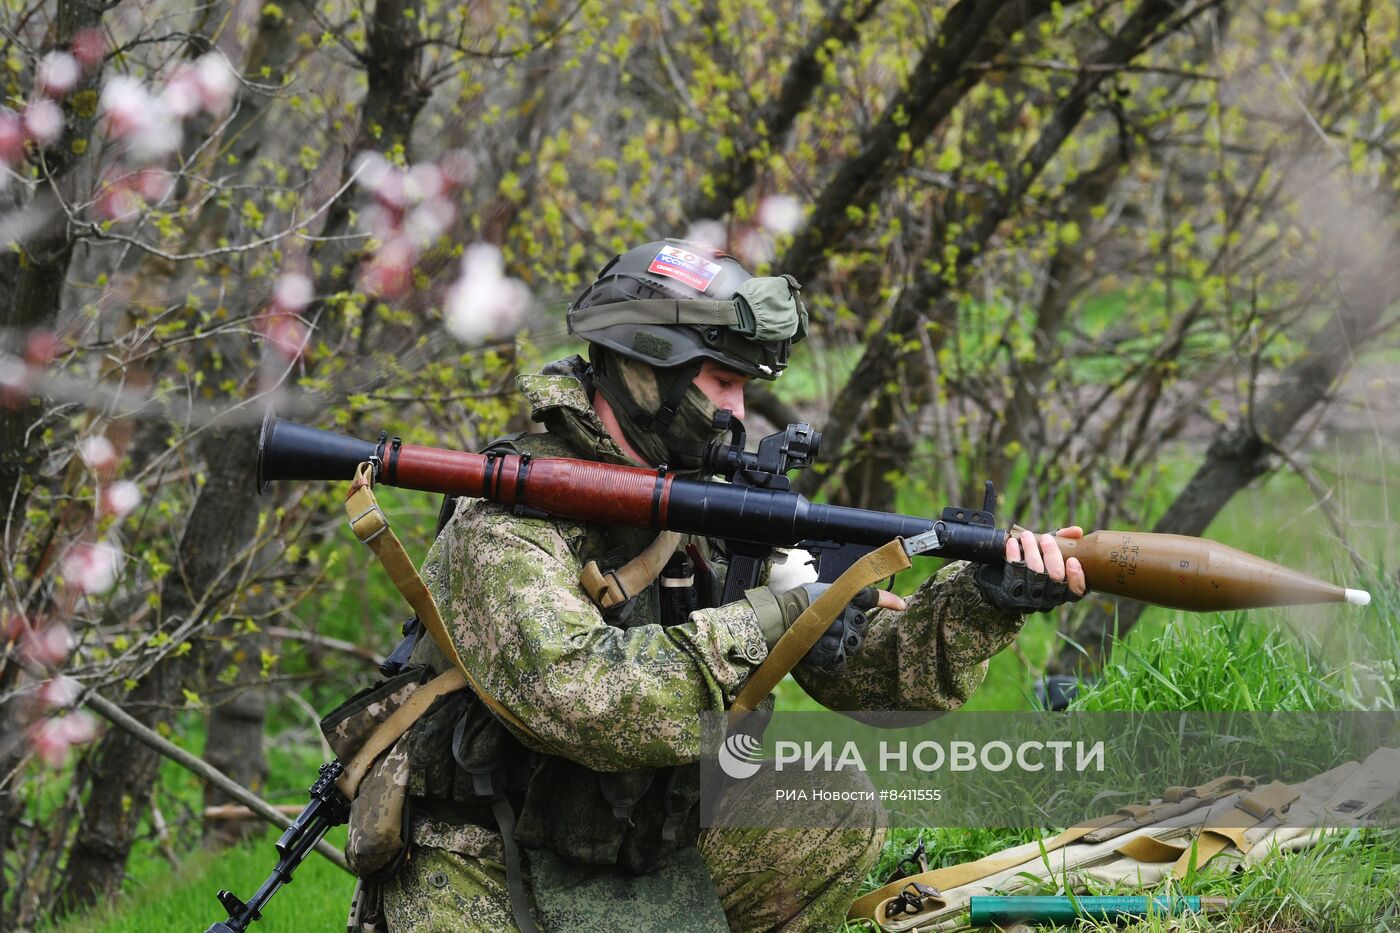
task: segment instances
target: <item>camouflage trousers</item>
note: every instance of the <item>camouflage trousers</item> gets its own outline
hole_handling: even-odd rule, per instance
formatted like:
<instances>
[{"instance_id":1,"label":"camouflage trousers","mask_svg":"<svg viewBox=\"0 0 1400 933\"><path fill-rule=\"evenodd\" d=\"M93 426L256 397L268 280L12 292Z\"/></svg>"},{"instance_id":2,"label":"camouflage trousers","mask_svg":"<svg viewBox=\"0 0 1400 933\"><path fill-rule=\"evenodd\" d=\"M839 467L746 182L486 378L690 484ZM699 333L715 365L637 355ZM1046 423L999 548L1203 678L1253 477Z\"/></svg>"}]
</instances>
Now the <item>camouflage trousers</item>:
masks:
<instances>
[{"instance_id":1,"label":"camouflage trousers","mask_svg":"<svg viewBox=\"0 0 1400 933\"><path fill-rule=\"evenodd\" d=\"M880 853L885 838L884 813L877 806L850 805L829 828L712 828L701 833L698 848L732 931L839 931L848 909ZM455 853L446 849L418 846L400 872L382 887L382 910L388 933L432 933L467 930L517 931L513 918L504 867L498 860ZM598 919L598 925L577 926L573 929L648 930L667 928L666 905L628 904L625 915L615 909ZM745 789L745 796L772 798L764 781L758 780Z\"/></svg>"}]
</instances>

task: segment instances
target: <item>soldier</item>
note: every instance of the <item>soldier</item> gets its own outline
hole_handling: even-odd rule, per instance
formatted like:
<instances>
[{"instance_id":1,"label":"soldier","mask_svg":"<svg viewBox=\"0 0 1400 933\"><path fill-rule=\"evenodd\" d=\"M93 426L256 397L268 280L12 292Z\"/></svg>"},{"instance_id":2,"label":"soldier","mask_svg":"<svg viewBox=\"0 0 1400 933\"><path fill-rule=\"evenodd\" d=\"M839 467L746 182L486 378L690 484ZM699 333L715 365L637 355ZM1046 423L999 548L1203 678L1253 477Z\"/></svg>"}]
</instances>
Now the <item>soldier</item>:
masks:
<instances>
[{"instance_id":1,"label":"soldier","mask_svg":"<svg viewBox=\"0 0 1400 933\"><path fill-rule=\"evenodd\" d=\"M853 811L844 828L829 830L710 830L697 825L699 713L726 709L771 647L819 590L819 584L753 590L728 605L712 605L726 563L715 542L697 542L714 579L700 589L700 608L682 619L661 619L656 586L604 612L580 587L581 570L592 561L614 569L640 553L653 537L640 530L531 518L481 500L462 499L429 553L422 570L465 665L486 690L529 728L529 735L505 726L471 698L435 707L415 725L410 748L410 846L402 859L374 883L378 909L364 909L391 931L540 929L837 930L885 838L876 811ZM569 309L570 328L590 344L588 363L575 356L517 381L545 432L507 437L495 449L696 471L721 409L743 418L745 383L778 377L808 325L797 282L789 277L751 277L733 257L669 239L640 246L614 258ZM1007 543L1008 575L951 564L905 602L889 593L862 593L793 673L816 701L838 710L949 710L961 705L985 677L987 659L1016 637L1027 609L1047 608L1084 593L1084 574L1049 542L1028 533ZM422 639L413 660L443 671L449 664L430 640Z\"/></svg>"}]
</instances>

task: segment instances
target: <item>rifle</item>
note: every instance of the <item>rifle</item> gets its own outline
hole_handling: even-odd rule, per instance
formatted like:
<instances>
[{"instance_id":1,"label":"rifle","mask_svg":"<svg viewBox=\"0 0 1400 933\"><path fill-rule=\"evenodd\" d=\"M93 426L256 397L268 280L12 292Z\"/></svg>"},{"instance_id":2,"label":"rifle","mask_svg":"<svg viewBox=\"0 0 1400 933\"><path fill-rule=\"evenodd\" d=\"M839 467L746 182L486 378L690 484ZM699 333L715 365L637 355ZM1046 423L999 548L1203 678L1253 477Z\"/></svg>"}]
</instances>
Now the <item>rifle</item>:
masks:
<instances>
[{"instance_id":1,"label":"rifle","mask_svg":"<svg viewBox=\"0 0 1400 933\"><path fill-rule=\"evenodd\" d=\"M344 770L339 762L333 761L321 766L317 779L309 789L311 801L276 842L279 860L272 873L248 901L244 902L228 890L220 890L217 898L228 913L228 920L212 924L205 933L242 933L261 916L261 908L283 885L291 882L295 870L330 828L343 824L348 820L350 805L335 783Z\"/></svg>"}]
</instances>

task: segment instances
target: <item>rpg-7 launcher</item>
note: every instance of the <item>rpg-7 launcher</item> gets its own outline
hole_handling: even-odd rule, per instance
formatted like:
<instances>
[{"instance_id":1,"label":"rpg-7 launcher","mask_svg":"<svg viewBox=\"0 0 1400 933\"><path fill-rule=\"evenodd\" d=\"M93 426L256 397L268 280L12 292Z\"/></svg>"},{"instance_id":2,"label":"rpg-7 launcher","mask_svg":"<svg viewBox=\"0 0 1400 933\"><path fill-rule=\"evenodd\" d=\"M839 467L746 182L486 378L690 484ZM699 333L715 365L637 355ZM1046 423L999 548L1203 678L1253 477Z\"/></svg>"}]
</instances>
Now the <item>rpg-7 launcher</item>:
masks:
<instances>
[{"instance_id":1,"label":"rpg-7 launcher","mask_svg":"<svg viewBox=\"0 0 1400 933\"><path fill-rule=\"evenodd\" d=\"M982 509L950 507L937 520L812 502L789 489L787 471L811 465L819 451L820 433L798 423L761 440L755 453L746 451L742 427L730 420L731 443L712 443L705 454L705 473L722 475L727 483L679 476L669 471L570 459L494 453L478 454L405 444L382 433L378 441L360 440L269 416L260 437L257 478L260 491L273 480L350 480L360 463L372 463L377 483L456 496L479 497L506 505L520 515L673 530L725 540L731 559L723 600L731 601L758 583L760 569L774 547L799 547L817 555L819 580L830 581L867 552L902 537L907 553L985 563L1002 561L1009 531L996 527L994 490L989 481ZM1078 540L1056 538L1063 555L1079 558L1091 589L1173 608L1206 611L1331 602L1369 603L1367 592L1339 587L1205 538L1101 529Z\"/></svg>"}]
</instances>

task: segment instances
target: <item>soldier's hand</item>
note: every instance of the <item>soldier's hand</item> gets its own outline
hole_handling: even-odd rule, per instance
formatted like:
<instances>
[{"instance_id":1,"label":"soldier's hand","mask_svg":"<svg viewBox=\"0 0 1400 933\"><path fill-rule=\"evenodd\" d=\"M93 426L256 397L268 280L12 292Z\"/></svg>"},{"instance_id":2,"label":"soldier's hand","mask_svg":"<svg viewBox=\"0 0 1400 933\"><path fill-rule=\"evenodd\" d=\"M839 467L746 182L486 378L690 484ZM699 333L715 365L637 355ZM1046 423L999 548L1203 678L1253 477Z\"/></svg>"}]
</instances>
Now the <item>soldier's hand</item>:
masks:
<instances>
[{"instance_id":1,"label":"soldier's hand","mask_svg":"<svg viewBox=\"0 0 1400 933\"><path fill-rule=\"evenodd\" d=\"M980 592L993 606L1008 612L1048 611L1064 603L1080 599L1088 589L1082 567L1076 558L1064 559L1051 534L1037 535L1024 529L1019 535L1007 537L1004 564L987 564L977 569L975 580ZM1068 538L1080 538L1085 533L1079 525L1058 530L1055 534Z\"/></svg>"},{"instance_id":2,"label":"soldier's hand","mask_svg":"<svg viewBox=\"0 0 1400 933\"><path fill-rule=\"evenodd\" d=\"M1028 530L1022 530L1019 536L1008 536L1005 551L1006 560L1010 562L1024 561L1030 570L1047 575L1051 581L1065 581L1074 596L1082 597L1088 590L1082 567L1078 559L1071 557L1066 561L1054 541L1055 536L1074 539L1083 538L1084 529L1077 525L1060 529L1052 534L1036 535Z\"/></svg>"},{"instance_id":3,"label":"soldier's hand","mask_svg":"<svg viewBox=\"0 0 1400 933\"><path fill-rule=\"evenodd\" d=\"M906 605L903 599L887 591L866 587L842 611L800 662L803 666L831 671L840 670L863 643L869 624L866 612L875 608L904 609ZM750 591L746 594L757 615L770 650L803 612L825 592L829 585L824 583L806 583L775 596L765 588Z\"/></svg>"}]
</instances>

